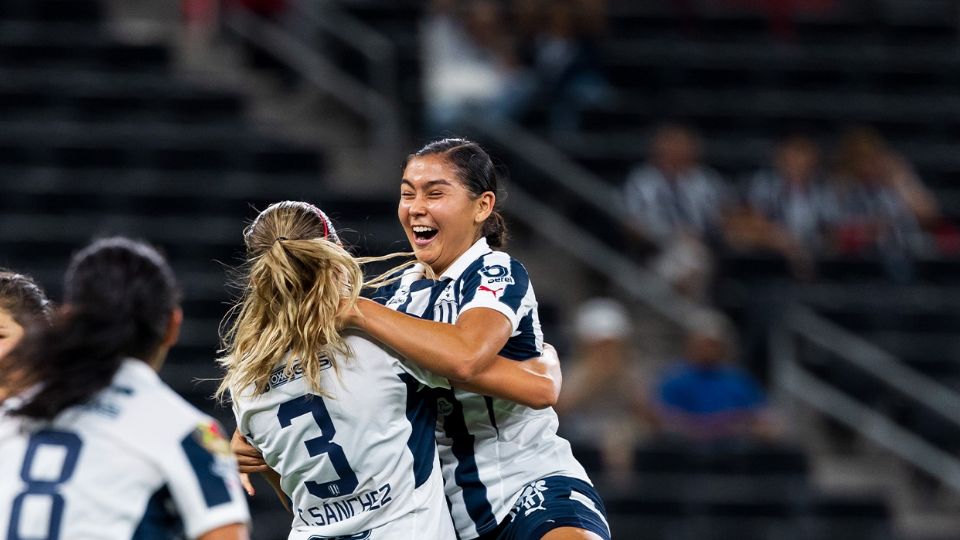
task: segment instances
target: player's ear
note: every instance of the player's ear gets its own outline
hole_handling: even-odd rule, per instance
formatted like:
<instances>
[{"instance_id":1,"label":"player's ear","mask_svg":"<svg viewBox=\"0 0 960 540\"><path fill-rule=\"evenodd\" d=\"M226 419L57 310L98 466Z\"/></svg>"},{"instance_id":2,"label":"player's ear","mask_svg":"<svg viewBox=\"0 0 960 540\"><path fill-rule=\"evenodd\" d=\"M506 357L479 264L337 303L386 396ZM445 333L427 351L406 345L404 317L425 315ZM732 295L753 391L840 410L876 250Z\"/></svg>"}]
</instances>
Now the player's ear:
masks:
<instances>
[{"instance_id":1,"label":"player's ear","mask_svg":"<svg viewBox=\"0 0 960 540\"><path fill-rule=\"evenodd\" d=\"M486 191L479 196L475 203L476 212L474 217L475 223L483 223L492 214L496 201L496 195L491 191Z\"/></svg>"},{"instance_id":2,"label":"player's ear","mask_svg":"<svg viewBox=\"0 0 960 540\"><path fill-rule=\"evenodd\" d=\"M171 313L168 322L165 335L162 344L164 347L169 348L173 346L178 341L183 319L183 312L181 308L177 306Z\"/></svg>"}]
</instances>

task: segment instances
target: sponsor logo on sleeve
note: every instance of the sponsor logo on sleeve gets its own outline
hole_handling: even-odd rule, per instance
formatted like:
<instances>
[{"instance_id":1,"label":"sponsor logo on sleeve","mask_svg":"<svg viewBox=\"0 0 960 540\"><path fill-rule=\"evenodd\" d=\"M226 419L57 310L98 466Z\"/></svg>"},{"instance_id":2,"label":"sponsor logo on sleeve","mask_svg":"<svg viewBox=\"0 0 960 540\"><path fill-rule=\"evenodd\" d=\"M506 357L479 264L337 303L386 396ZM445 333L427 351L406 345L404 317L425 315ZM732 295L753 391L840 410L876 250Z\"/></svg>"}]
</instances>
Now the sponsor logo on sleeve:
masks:
<instances>
[{"instance_id":1,"label":"sponsor logo on sleeve","mask_svg":"<svg viewBox=\"0 0 960 540\"><path fill-rule=\"evenodd\" d=\"M485 285L498 284L511 285L515 283L511 273L510 269L502 265L497 264L494 264L483 267L479 271Z\"/></svg>"}]
</instances>

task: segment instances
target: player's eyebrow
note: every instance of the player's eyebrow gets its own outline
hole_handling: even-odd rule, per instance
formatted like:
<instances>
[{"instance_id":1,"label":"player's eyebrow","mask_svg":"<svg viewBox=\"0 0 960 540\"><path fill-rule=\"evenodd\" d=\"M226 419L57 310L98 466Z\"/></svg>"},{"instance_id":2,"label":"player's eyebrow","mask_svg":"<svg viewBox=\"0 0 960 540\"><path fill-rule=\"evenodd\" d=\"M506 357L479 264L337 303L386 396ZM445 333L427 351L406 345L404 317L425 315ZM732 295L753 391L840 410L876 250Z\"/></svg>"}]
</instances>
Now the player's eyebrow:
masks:
<instances>
[{"instance_id":1,"label":"player's eyebrow","mask_svg":"<svg viewBox=\"0 0 960 540\"><path fill-rule=\"evenodd\" d=\"M423 187L426 189L440 185L451 186L452 184L451 182L445 179L437 179L433 180L430 180L424 183ZM406 179L402 179L401 184L404 184L412 188L416 188L415 187L412 181Z\"/></svg>"}]
</instances>

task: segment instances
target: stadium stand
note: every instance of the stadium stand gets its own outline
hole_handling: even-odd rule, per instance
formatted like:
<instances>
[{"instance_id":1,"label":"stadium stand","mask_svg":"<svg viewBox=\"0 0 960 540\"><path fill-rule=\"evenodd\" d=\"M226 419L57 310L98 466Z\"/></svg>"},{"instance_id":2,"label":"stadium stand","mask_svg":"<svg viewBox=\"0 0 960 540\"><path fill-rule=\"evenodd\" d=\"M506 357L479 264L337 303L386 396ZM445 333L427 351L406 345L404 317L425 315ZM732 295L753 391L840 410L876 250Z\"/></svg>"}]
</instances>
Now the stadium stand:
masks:
<instances>
[{"instance_id":1,"label":"stadium stand","mask_svg":"<svg viewBox=\"0 0 960 540\"><path fill-rule=\"evenodd\" d=\"M178 390L209 410L212 385L194 379L214 377L215 331L227 298L222 265L237 262L241 225L256 208L283 197L313 199L349 228L380 231L386 242L393 238L393 199L324 191L324 176L331 174L330 154L263 134L247 118L243 93L210 89L176 78L167 44L128 44L108 34L99 2L92 0L0 1L0 265L32 272L58 297L59 277L70 250L97 233L122 232L153 240L168 254L186 289L187 326L164 374ZM688 121L704 134L704 161L734 179L762 165L777 138L796 126L827 142L847 123L866 123L878 128L912 162L937 195L946 217L960 219L960 162L953 139L960 114L956 3L945 0L909 2L820 2L835 7L796 15L790 34L772 39L769 19L734 2L699 2L690 14L674 9L669 1L608 0L608 26L599 46L601 65L614 90L613 99L584 111L578 132L555 134L548 130L545 110L533 107L523 122L611 186L620 186L630 166L643 160L652 125L665 120ZM615 537L653 539L907 539L894 525L891 507L883 494L835 496L812 485L811 453L798 447L761 445L709 450L674 442L658 442L636 449L634 469L628 478L605 478L595 448L577 448L577 454L599 480ZM960 391L960 358L955 337L960 308L953 299L960 274L955 257L919 259L908 283L891 283L881 260L829 258L819 261L819 281L791 286L791 294L835 322L891 352L906 363ZM958 428L863 372L811 347L802 360L816 375L953 453L960 445ZM412 0L343 0L342 8L388 37L397 49L398 97L408 125L420 126L423 106L417 31L425 4ZM492 152L505 157L516 181L571 215L587 213L590 206L491 142ZM756 260L727 260L717 288L717 302L740 322L746 321ZM351 52L328 43L325 53L361 81L370 82ZM619 245L618 228L599 215L585 228L610 245ZM258 539L279 538L260 529Z\"/></svg>"}]
</instances>

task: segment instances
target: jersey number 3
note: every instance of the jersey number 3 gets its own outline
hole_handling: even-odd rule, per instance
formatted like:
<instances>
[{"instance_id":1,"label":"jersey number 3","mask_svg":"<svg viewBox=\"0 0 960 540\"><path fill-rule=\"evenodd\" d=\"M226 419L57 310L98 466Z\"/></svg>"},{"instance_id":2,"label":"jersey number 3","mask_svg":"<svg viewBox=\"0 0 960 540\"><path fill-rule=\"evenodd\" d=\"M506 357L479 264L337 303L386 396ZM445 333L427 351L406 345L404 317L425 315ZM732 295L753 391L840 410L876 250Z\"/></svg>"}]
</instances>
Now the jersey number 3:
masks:
<instances>
[{"instance_id":1,"label":"jersey number 3","mask_svg":"<svg viewBox=\"0 0 960 540\"><path fill-rule=\"evenodd\" d=\"M11 509L10 522L7 534L7 540L24 540L28 539L57 540L60 535L61 522L65 503L63 497L58 491L59 486L70 479L74 473L82 444L81 440L75 433L49 430L44 430L36 433L30 437L20 473L21 480L26 483L26 489L15 498ZM36 498L49 497L49 519L37 520L35 515L31 515L32 519L28 519L26 523L44 523L48 526L44 536L33 536L37 534L44 535L41 531L21 531L21 519L25 503L28 497ZM44 446L49 449L44 453L48 459L58 454L63 458L58 472L51 470L33 471L34 463L37 455Z\"/></svg>"},{"instance_id":2,"label":"jersey number 3","mask_svg":"<svg viewBox=\"0 0 960 540\"><path fill-rule=\"evenodd\" d=\"M332 441L336 431L327 409L321 397L316 395L304 395L281 404L277 414L282 429L290 426L293 419L311 413L321 432L321 436L303 441L311 458L325 453L340 479L322 483L311 481L304 482L307 490L316 497L322 498L337 497L351 494L358 487L358 480L343 451L342 447Z\"/></svg>"}]
</instances>

